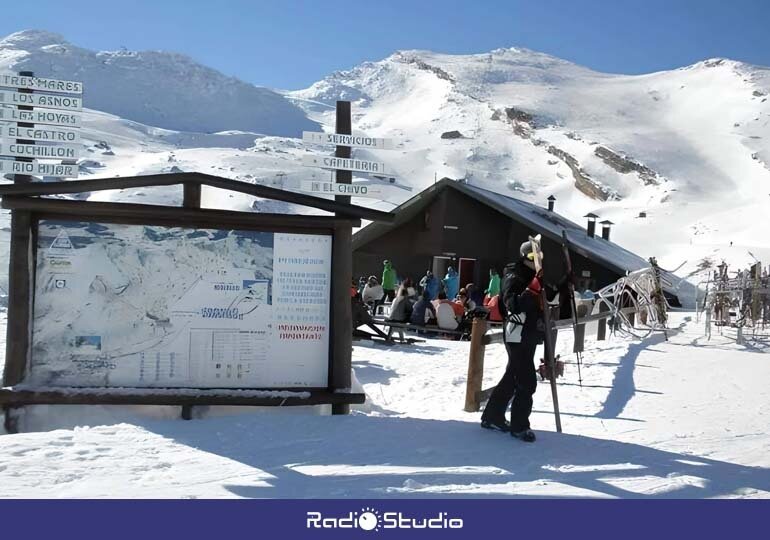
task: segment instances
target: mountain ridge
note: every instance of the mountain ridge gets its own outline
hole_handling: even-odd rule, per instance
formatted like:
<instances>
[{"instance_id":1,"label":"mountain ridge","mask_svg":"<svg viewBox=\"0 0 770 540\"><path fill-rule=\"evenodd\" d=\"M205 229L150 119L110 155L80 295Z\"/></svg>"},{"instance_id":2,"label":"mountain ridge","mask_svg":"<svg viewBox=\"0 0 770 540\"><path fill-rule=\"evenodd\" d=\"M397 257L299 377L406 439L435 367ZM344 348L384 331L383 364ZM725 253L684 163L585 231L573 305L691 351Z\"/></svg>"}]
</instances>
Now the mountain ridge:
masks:
<instances>
[{"instance_id":1,"label":"mountain ridge","mask_svg":"<svg viewBox=\"0 0 770 540\"><path fill-rule=\"evenodd\" d=\"M282 136L299 136L304 129L317 129L317 125L307 119L300 109L272 90L255 86L202 65L188 55L158 51L93 51L73 45L59 34L36 30L26 30L9 35L0 41L0 68L12 71L29 70L39 76L65 79L70 78L84 82L84 102L89 107L142 123L167 129L208 133L230 130L238 130Z\"/></svg>"}]
</instances>

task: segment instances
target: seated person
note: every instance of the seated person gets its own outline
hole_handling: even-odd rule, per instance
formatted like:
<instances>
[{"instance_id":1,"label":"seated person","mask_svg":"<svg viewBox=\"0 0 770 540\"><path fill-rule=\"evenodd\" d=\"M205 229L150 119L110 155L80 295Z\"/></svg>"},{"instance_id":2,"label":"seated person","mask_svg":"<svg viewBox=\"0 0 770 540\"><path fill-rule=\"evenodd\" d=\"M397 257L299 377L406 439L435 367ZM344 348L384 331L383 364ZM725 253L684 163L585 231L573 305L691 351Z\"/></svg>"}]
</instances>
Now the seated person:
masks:
<instances>
[{"instance_id":1,"label":"seated person","mask_svg":"<svg viewBox=\"0 0 770 540\"><path fill-rule=\"evenodd\" d=\"M405 287L400 287L398 293L398 294L391 304L390 315L387 320L395 322L409 322L412 309L412 305L409 300L408 291Z\"/></svg>"},{"instance_id":2,"label":"seated person","mask_svg":"<svg viewBox=\"0 0 770 540\"><path fill-rule=\"evenodd\" d=\"M433 301L434 308L438 311L439 304L446 303L451 306L458 321L461 320L465 313L465 310L463 306L460 302L449 300L446 293L444 291L440 291L437 299Z\"/></svg>"},{"instance_id":3,"label":"seated person","mask_svg":"<svg viewBox=\"0 0 770 540\"><path fill-rule=\"evenodd\" d=\"M407 296L409 300L412 305L419 300L419 296L416 288L411 278L407 277L400 285L407 290Z\"/></svg>"},{"instance_id":4,"label":"seated person","mask_svg":"<svg viewBox=\"0 0 770 540\"><path fill-rule=\"evenodd\" d=\"M484 307L488 308L489 314L488 320L495 322L502 322L502 318L499 307L499 293L492 296L486 295L484 301Z\"/></svg>"},{"instance_id":5,"label":"seated person","mask_svg":"<svg viewBox=\"0 0 770 540\"><path fill-rule=\"evenodd\" d=\"M378 282L376 276L372 275L368 279L367 283L363 290L362 299L365 304L370 304L375 305L381 301L384 295L383 287Z\"/></svg>"},{"instance_id":6,"label":"seated person","mask_svg":"<svg viewBox=\"0 0 770 540\"><path fill-rule=\"evenodd\" d=\"M452 303L445 299L445 301L437 304L436 313L437 324L439 328L447 330L455 330L459 327L459 322L454 310L452 307Z\"/></svg>"},{"instance_id":7,"label":"seated person","mask_svg":"<svg viewBox=\"0 0 770 540\"><path fill-rule=\"evenodd\" d=\"M461 288L459 292L457 301L461 304L466 312L475 309L476 305L474 301L470 299L467 293L465 288Z\"/></svg>"},{"instance_id":8,"label":"seated person","mask_svg":"<svg viewBox=\"0 0 770 540\"><path fill-rule=\"evenodd\" d=\"M426 290L418 302L414 305L410 319L410 323L417 326L424 326L429 323L435 322L436 315L436 311L430 300L430 293Z\"/></svg>"}]
</instances>

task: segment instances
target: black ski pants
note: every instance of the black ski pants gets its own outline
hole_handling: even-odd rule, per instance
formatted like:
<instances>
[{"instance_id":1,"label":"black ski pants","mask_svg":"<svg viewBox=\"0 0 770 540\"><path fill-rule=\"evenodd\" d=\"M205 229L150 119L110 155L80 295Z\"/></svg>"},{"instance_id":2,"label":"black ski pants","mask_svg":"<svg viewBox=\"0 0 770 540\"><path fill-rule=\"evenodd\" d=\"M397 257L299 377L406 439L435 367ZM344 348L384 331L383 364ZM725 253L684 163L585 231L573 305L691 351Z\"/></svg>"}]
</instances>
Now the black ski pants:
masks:
<instances>
[{"instance_id":1,"label":"black ski pants","mask_svg":"<svg viewBox=\"0 0 770 540\"><path fill-rule=\"evenodd\" d=\"M534 357L537 345L533 343L504 343L509 357L505 373L493 391L482 415L482 419L495 423L499 423L505 418L505 414L508 404L513 399L511 406L511 431L518 432L530 428L529 417L531 413L533 404L533 396L537 387L537 378L534 363Z\"/></svg>"}]
</instances>

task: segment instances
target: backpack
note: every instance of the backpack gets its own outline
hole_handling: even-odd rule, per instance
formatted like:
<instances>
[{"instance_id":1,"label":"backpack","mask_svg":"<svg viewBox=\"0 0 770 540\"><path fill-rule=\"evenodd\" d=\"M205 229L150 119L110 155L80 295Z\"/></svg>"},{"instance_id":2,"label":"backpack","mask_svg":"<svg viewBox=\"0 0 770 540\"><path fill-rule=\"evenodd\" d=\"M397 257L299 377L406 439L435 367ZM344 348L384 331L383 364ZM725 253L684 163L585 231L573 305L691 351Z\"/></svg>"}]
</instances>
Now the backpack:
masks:
<instances>
[{"instance_id":1,"label":"backpack","mask_svg":"<svg viewBox=\"0 0 770 540\"><path fill-rule=\"evenodd\" d=\"M498 308L504 323L504 341L508 343L520 343L522 339L522 332L526 319L526 314L517 310L510 311L509 307L509 303L515 306L516 302L516 297L525 291L527 285L516 272L517 263L509 263L505 267L499 295L498 296Z\"/></svg>"}]
</instances>

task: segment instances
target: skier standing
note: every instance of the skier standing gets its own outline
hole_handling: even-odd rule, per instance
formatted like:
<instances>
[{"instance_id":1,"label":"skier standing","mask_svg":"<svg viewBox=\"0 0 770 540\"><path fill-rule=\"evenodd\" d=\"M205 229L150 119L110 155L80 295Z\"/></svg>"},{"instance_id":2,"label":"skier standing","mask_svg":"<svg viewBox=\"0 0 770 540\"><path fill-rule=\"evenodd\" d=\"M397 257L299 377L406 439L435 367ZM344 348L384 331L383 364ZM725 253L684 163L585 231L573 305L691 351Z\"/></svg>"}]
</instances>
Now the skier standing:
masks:
<instances>
[{"instance_id":1,"label":"skier standing","mask_svg":"<svg viewBox=\"0 0 770 540\"><path fill-rule=\"evenodd\" d=\"M531 242L527 241L520 246L520 260L506 266L500 296L499 308L506 324L505 346L508 354L508 363L504 375L493 391L482 415L481 427L510 432L514 437L527 442L534 442L536 437L530 428L529 418L537 385L534 357L537 345L544 342L543 307L541 303L541 290L544 285L542 273L536 274L533 259ZM546 291L549 300L553 299L559 290L547 286ZM511 399L511 422L506 421L505 412ZM523 319L523 324L508 322ZM566 278L559 283L566 285Z\"/></svg>"},{"instance_id":2,"label":"skier standing","mask_svg":"<svg viewBox=\"0 0 770 540\"><path fill-rule=\"evenodd\" d=\"M434 276L432 271L428 270L425 275L420 281L420 285L422 288L423 293L427 293L428 297L428 300L433 301L431 300L435 299L439 291L439 282Z\"/></svg>"},{"instance_id":3,"label":"skier standing","mask_svg":"<svg viewBox=\"0 0 770 540\"><path fill-rule=\"evenodd\" d=\"M457 296L459 289L459 278L457 273L451 265L447 270L447 272L443 280L445 288L445 292L448 299L453 299Z\"/></svg>"},{"instance_id":4,"label":"skier standing","mask_svg":"<svg viewBox=\"0 0 770 540\"><path fill-rule=\"evenodd\" d=\"M499 294L500 290L500 277L496 268L491 268L489 271L490 278L487 290L485 292L490 298L495 296Z\"/></svg>"},{"instance_id":5,"label":"skier standing","mask_svg":"<svg viewBox=\"0 0 770 540\"><path fill-rule=\"evenodd\" d=\"M397 281L396 271L392 266L391 260L383 260L383 270L381 283L384 295L386 301L393 301L395 297L396 279Z\"/></svg>"}]
</instances>

